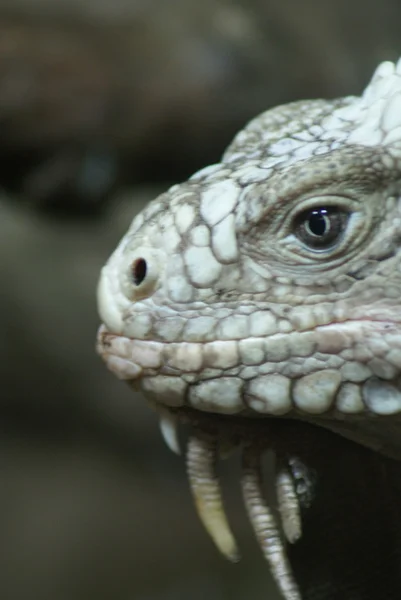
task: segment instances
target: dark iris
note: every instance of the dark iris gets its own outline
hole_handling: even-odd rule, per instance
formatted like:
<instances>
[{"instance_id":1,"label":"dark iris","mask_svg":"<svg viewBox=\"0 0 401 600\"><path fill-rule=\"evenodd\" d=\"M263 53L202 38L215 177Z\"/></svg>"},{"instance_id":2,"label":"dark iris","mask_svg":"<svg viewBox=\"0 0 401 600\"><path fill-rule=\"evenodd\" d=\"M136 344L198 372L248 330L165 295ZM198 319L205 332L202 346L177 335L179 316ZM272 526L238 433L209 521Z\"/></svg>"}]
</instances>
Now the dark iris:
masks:
<instances>
[{"instance_id":1,"label":"dark iris","mask_svg":"<svg viewBox=\"0 0 401 600\"><path fill-rule=\"evenodd\" d=\"M146 276L147 272L147 264L144 258L138 258L133 262L132 267L132 274L133 280L135 285L139 286L144 280Z\"/></svg>"},{"instance_id":2,"label":"dark iris","mask_svg":"<svg viewBox=\"0 0 401 600\"><path fill-rule=\"evenodd\" d=\"M323 249L332 247L339 241L345 229L348 214L338 208L339 207L321 207L309 209L303 212L296 218L294 232L297 236L305 245L314 249Z\"/></svg>"}]
</instances>

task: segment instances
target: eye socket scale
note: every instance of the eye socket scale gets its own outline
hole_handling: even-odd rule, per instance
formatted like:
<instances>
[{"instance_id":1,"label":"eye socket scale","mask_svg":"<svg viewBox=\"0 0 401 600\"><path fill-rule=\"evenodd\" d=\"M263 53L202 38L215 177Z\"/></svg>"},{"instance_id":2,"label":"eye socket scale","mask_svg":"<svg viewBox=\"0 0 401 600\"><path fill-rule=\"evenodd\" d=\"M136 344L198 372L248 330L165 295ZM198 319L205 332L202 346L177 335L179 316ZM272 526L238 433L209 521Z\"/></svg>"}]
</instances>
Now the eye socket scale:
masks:
<instances>
[{"instance_id":1,"label":"eye socket scale","mask_svg":"<svg viewBox=\"0 0 401 600\"><path fill-rule=\"evenodd\" d=\"M137 286L141 285L144 281L146 277L147 273L147 261L143 258L137 258L133 263L131 267L132 277L133 283Z\"/></svg>"},{"instance_id":2,"label":"eye socket scale","mask_svg":"<svg viewBox=\"0 0 401 600\"><path fill-rule=\"evenodd\" d=\"M307 247L317 250L324 250L329 249L336 245L340 240L344 232L350 214L342 210L335 206L322 206L308 209L300 213L296 218L294 225L294 233Z\"/></svg>"}]
</instances>

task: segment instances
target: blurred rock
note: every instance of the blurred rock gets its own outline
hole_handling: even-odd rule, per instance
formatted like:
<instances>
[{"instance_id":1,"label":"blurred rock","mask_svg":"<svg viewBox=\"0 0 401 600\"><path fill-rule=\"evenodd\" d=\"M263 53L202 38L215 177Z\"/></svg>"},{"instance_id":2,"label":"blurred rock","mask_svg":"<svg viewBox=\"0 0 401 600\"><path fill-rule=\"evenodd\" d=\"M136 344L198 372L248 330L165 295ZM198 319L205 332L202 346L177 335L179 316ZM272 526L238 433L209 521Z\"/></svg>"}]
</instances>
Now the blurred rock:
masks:
<instances>
[{"instance_id":1,"label":"blurred rock","mask_svg":"<svg viewBox=\"0 0 401 600\"><path fill-rule=\"evenodd\" d=\"M295 0L222 0L169 0L115 1L97 0L40 0L34 3L27 0L3 0L0 7L0 118L2 137L0 156L0 182L9 189L20 191L43 207L65 206L70 210L82 209L91 212L100 207L114 189L125 183L182 179L197 168L216 160L237 129L258 112L280 103L304 97L335 96L359 92L378 62L385 59L395 59L401 52L400 32L401 4L396 0L375 3L362 0L305 0L301 9Z\"/></svg>"}]
</instances>

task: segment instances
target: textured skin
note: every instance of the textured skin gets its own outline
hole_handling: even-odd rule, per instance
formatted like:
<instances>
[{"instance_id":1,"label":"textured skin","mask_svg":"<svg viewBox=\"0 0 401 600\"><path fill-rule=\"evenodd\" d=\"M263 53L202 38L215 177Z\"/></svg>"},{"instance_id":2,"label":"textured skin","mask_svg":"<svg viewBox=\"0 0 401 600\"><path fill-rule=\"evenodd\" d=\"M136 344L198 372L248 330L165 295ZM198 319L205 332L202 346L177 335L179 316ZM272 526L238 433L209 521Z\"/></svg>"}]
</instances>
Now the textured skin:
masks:
<instances>
[{"instance_id":1,"label":"textured skin","mask_svg":"<svg viewBox=\"0 0 401 600\"><path fill-rule=\"evenodd\" d=\"M249 420L270 417L284 417L320 425L359 443L364 448L314 428L299 425L300 438L305 427L310 439L334 447L319 457L300 442L295 450L319 474L320 498L333 496L338 485L350 490L350 481L354 482L349 514L355 514L352 496L363 497L371 487L351 467L335 468L328 484L326 474L337 448L343 448L353 466L361 464L377 483L382 475L381 495L372 494L367 519L380 510L384 522L379 530L384 533L393 522L393 537L398 540L398 520L387 520L397 496L384 473L396 471L392 458L377 459L369 448L396 459L401 459L401 254L401 63L380 65L362 96L330 101L301 101L263 113L238 134L219 164L208 167L155 200L137 218L103 270L99 286L99 311L104 325L99 331L98 348L112 372L139 387L151 401L174 409L177 414L187 409ZM314 543L307 542L317 530L310 526L300 543L291 550L295 567L301 563L299 579L305 598L396 598L398 594L378 596L373 585L362 587L360 576L342 577L339 585L336 570L322 578L334 585L330 593L304 565ZM382 551L388 571L372 577L380 590L401 590L398 579L398 553ZM322 499L310 508L314 522L322 522ZM341 559L349 530L345 529L343 544L333 545ZM331 511L338 517L338 502Z\"/></svg>"},{"instance_id":2,"label":"textured skin","mask_svg":"<svg viewBox=\"0 0 401 600\"><path fill-rule=\"evenodd\" d=\"M399 300L401 289L400 232L401 76L391 63L383 63L362 97L327 102L321 101L300 102L268 111L239 133L220 164L209 167L155 200L139 215L104 269L99 288L99 311L109 333L107 354L109 366L122 378L138 381L146 396L171 406L188 405L201 410L226 414L285 415L320 423L393 456L401 456L398 413L401 409L399 382L401 363L401 334ZM297 222L309 209L334 206L349 216L340 241L331 248L316 252L293 235ZM145 280L136 285L133 270L139 259L147 262Z\"/></svg>"}]
</instances>

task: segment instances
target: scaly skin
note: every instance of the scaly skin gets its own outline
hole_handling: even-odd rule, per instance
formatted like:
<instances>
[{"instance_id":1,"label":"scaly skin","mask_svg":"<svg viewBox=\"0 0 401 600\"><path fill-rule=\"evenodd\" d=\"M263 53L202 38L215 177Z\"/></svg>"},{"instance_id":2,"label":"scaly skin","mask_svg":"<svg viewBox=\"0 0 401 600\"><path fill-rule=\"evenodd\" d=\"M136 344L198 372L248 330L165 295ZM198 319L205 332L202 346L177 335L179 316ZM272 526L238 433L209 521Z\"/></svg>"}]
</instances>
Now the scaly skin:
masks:
<instances>
[{"instance_id":1,"label":"scaly skin","mask_svg":"<svg viewBox=\"0 0 401 600\"><path fill-rule=\"evenodd\" d=\"M259 454L267 445L276 451L279 504L286 539L293 544L302 536L300 495L290 469L289 439L299 437L299 421L319 425L397 460L401 459L401 203L401 62L380 64L363 96L330 101L303 101L269 110L251 122L234 140L220 163L205 169L156 199L138 216L102 271L98 292L99 310L103 323L98 336L98 350L111 370L140 389L161 414L162 430L170 446L178 450L174 427L175 420L189 421L196 429L188 450L188 471L199 514L222 552L235 561L238 553L222 508L218 482L213 470L218 445L245 445L242 483L247 509L262 548L285 599L297 600L301 595L288 564L274 516L260 494Z\"/></svg>"}]
</instances>

